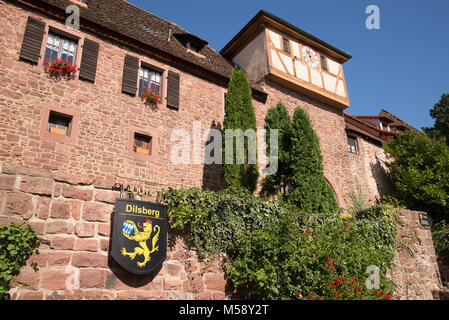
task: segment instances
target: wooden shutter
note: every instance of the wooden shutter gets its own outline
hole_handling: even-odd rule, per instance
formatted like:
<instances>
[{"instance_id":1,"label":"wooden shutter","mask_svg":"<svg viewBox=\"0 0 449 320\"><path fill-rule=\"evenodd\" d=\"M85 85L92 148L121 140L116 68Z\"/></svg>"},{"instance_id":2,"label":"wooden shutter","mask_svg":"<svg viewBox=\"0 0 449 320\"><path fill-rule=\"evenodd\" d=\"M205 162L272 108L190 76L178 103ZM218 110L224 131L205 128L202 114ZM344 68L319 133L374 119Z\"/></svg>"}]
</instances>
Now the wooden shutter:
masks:
<instances>
[{"instance_id":1,"label":"wooden shutter","mask_svg":"<svg viewBox=\"0 0 449 320\"><path fill-rule=\"evenodd\" d=\"M45 31L45 22L36 19L28 16L27 26L26 24L25 32L20 53L19 58L33 63L37 64L40 58L41 49L42 45L43 38Z\"/></svg>"},{"instance_id":2,"label":"wooden shutter","mask_svg":"<svg viewBox=\"0 0 449 320\"><path fill-rule=\"evenodd\" d=\"M93 41L86 38L83 45L81 64L80 69L79 78L93 82L95 82L96 73L98 57L99 48L99 44Z\"/></svg>"},{"instance_id":3,"label":"wooden shutter","mask_svg":"<svg viewBox=\"0 0 449 320\"><path fill-rule=\"evenodd\" d=\"M170 71L168 71L168 75L167 96L167 105L172 108L179 109L180 86L180 75L177 73Z\"/></svg>"},{"instance_id":4,"label":"wooden shutter","mask_svg":"<svg viewBox=\"0 0 449 320\"><path fill-rule=\"evenodd\" d=\"M139 59L129 55L125 55L122 85L122 92L135 96L137 89L137 82L139 67Z\"/></svg>"}]
</instances>

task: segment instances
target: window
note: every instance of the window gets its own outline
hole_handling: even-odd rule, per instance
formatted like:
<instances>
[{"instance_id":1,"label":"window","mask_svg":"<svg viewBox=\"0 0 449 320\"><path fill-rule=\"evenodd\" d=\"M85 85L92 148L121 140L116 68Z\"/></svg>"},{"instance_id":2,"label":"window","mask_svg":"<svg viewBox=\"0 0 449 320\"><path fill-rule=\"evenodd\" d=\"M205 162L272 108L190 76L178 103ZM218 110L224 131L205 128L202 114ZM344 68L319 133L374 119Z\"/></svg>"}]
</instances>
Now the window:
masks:
<instances>
[{"instance_id":1,"label":"window","mask_svg":"<svg viewBox=\"0 0 449 320\"><path fill-rule=\"evenodd\" d=\"M134 133L134 144L133 148L134 152L142 154L149 155L151 154L151 147L152 137L145 135L137 133Z\"/></svg>"},{"instance_id":2,"label":"window","mask_svg":"<svg viewBox=\"0 0 449 320\"><path fill-rule=\"evenodd\" d=\"M161 80L162 74L159 72L150 69L146 67L141 67L140 69L139 82L139 96L141 96L143 92L145 87L151 88L155 91L159 92L159 96L160 95L161 85Z\"/></svg>"},{"instance_id":3,"label":"window","mask_svg":"<svg viewBox=\"0 0 449 320\"><path fill-rule=\"evenodd\" d=\"M61 36L49 31L46 45L43 63L44 65L46 59L49 63L56 59L69 60L73 65L75 62L77 47L77 41Z\"/></svg>"},{"instance_id":4,"label":"window","mask_svg":"<svg viewBox=\"0 0 449 320\"><path fill-rule=\"evenodd\" d=\"M349 136L348 137L348 146L349 152L354 154L358 154L357 141L355 137Z\"/></svg>"},{"instance_id":5,"label":"window","mask_svg":"<svg viewBox=\"0 0 449 320\"><path fill-rule=\"evenodd\" d=\"M192 51L197 52L195 53L200 53L201 49L197 46L191 43L192 42L187 42L187 46L186 47Z\"/></svg>"},{"instance_id":6,"label":"window","mask_svg":"<svg viewBox=\"0 0 449 320\"><path fill-rule=\"evenodd\" d=\"M72 120L72 116L70 116L58 113L54 111L50 111L48 123L48 131L53 134L61 135L70 136L70 129Z\"/></svg>"},{"instance_id":7,"label":"window","mask_svg":"<svg viewBox=\"0 0 449 320\"><path fill-rule=\"evenodd\" d=\"M283 37L283 51L290 54L291 53L289 40L287 38Z\"/></svg>"},{"instance_id":8,"label":"window","mask_svg":"<svg viewBox=\"0 0 449 320\"><path fill-rule=\"evenodd\" d=\"M328 69L326 57L322 56L320 56L321 64L322 71L323 70L328 71Z\"/></svg>"}]
</instances>

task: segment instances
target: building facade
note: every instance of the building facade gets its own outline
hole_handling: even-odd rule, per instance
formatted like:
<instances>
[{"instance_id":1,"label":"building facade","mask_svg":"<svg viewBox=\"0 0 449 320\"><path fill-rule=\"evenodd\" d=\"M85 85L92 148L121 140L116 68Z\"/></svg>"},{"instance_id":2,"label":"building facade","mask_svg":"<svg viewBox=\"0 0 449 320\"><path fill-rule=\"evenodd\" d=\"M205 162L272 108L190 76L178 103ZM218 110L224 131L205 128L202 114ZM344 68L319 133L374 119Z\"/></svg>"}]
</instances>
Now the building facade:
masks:
<instances>
[{"instance_id":1,"label":"building facade","mask_svg":"<svg viewBox=\"0 0 449 320\"><path fill-rule=\"evenodd\" d=\"M221 173L219 165L205 165L199 160L174 165L170 157L176 142L171 133L178 128L192 133L194 125L201 128L200 147L204 146L209 129L221 128L224 115L224 96L233 68L237 65L245 71L251 84L258 127L263 129L265 116L269 108L282 101L291 113L298 106L306 111L320 140L326 179L333 189L341 207L351 206L350 192L360 187L367 202L375 202L388 188L383 163L386 159L380 144L396 133L376 125L370 118L350 116L343 111L350 106L343 68L351 56L265 11L260 11L220 53L209 47L207 42L189 33L174 23L167 21L122 0L101 1L37 0L0 0L0 210L0 223L25 221L37 230L45 240L37 261L41 267L38 276L31 267L26 267L14 284L13 298L49 299L86 297L113 299L118 298L207 298L222 299L226 297L223 277L213 272L199 273L201 265L181 241L172 248L164 265L155 278L143 280L123 274L108 256L111 221L115 200L125 188L141 200L156 200L156 191L168 187L194 187L219 190ZM51 62L55 59L67 60L79 70L68 77L51 71ZM80 29L66 27L66 6L77 4L80 10ZM160 92L159 102L149 106L141 99L146 87ZM398 120L383 122L396 125ZM384 114L377 120L391 117Z\"/></svg>"}]
</instances>

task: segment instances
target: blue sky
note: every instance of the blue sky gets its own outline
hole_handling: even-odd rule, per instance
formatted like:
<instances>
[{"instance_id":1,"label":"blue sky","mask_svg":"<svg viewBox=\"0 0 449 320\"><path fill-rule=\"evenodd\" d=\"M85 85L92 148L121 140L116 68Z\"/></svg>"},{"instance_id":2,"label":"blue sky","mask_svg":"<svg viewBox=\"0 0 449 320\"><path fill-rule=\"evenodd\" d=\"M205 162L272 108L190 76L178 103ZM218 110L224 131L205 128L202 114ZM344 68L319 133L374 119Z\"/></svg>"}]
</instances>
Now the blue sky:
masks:
<instances>
[{"instance_id":1,"label":"blue sky","mask_svg":"<svg viewBox=\"0 0 449 320\"><path fill-rule=\"evenodd\" d=\"M419 129L433 125L434 121L429 115L429 111L439 100L443 93L449 93L449 0L337 0L304 1L268 0L251 1L237 0L218 1L208 0L150 2L146 0L129 1L161 17L176 23L188 31L208 41L211 46L219 52L261 8L276 15L353 56L344 66L351 107L346 110L349 114L360 115L377 115L383 107ZM365 12L368 5L377 5L380 10L380 30L368 30L364 24L368 16Z\"/></svg>"}]
</instances>

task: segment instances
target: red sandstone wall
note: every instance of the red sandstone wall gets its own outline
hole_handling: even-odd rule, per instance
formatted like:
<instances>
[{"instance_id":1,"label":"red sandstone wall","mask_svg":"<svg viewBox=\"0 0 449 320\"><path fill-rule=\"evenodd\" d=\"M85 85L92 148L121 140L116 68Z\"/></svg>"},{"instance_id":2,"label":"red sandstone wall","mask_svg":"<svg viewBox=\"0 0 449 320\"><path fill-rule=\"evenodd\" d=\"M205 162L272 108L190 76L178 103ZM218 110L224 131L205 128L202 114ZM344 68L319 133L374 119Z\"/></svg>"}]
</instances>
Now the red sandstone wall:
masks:
<instances>
[{"instance_id":1,"label":"red sandstone wall","mask_svg":"<svg viewBox=\"0 0 449 320\"><path fill-rule=\"evenodd\" d=\"M162 267L155 276L135 276L125 271L108 256L109 238L111 231L111 215L114 209L115 198L119 196L119 192L110 190L111 186L104 180L78 176L76 180L62 181L46 169L27 169L4 164L0 169L0 224L12 221L17 223L26 222L38 231L43 240L39 250L40 255L30 259L12 284L11 299L223 299L227 298L225 291L226 284L219 262L208 266L198 260L197 254L179 237L170 236L167 258ZM39 265L37 273L31 266L32 261Z\"/></svg>"},{"instance_id":2,"label":"red sandstone wall","mask_svg":"<svg viewBox=\"0 0 449 320\"><path fill-rule=\"evenodd\" d=\"M430 229L422 227L419 222L419 212L407 210L403 210L400 217L397 237L398 245L397 254L394 262L396 266L391 272L391 278L398 286L396 296L402 300L428 300L439 299L439 293L442 287L441 277L437 261Z\"/></svg>"},{"instance_id":3,"label":"red sandstone wall","mask_svg":"<svg viewBox=\"0 0 449 320\"><path fill-rule=\"evenodd\" d=\"M131 182L155 189L168 186L219 186L219 175L212 171L205 174L202 165L173 165L169 159L171 147L177 142L170 142L171 131L176 128L185 128L190 134L193 121L201 121L203 132L211 127L212 122L222 123L223 113L223 88L166 65L157 64L166 69L180 73L180 108L178 112L162 106L154 112L137 97L132 97L121 93L124 56L128 51L94 37L100 44L97 76L95 84L77 80L55 82L48 77L42 66L35 66L18 60L22 40L28 15L37 15L0 1L0 51L0 162L34 168L44 168L66 175L81 175L93 178L125 178ZM80 113L78 140L77 144L64 144L41 136L40 129L44 110L55 106ZM157 155L155 161L143 161L129 158L127 154L129 133L132 127L151 130L156 130L159 134ZM52 22L63 29L63 25ZM208 178L203 182L203 175Z\"/></svg>"}]
</instances>

